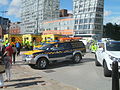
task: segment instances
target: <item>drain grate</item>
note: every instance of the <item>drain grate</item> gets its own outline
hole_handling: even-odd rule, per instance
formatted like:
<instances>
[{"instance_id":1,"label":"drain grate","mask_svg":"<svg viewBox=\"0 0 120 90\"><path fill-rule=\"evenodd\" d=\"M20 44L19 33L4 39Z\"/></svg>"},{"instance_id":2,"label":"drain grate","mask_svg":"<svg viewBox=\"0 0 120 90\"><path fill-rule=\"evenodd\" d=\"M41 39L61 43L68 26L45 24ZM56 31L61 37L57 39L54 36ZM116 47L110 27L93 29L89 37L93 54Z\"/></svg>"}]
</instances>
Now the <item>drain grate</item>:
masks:
<instances>
[{"instance_id":1,"label":"drain grate","mask_svg":"<svg viewBox=\"0 0 120 90\"><path fill-rule=\"evenodd\" d=\"M56 71L53 70L47 70L43 72L47 73L51 73Z\"/></svg>"}]
</instances>

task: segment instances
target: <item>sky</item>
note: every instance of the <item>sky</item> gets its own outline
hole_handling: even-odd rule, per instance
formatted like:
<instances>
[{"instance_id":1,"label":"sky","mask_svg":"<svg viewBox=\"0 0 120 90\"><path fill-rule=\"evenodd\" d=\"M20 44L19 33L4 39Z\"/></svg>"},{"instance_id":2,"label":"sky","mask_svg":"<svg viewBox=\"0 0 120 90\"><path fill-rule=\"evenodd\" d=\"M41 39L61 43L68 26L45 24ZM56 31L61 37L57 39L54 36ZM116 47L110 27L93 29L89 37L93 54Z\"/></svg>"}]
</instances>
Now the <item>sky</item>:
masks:
<instances>
[{"instance_id":1,"label":"sky","mask_svg":"<svg viewBox=\"0 0 120 90\"><path fill-rule=\"evenodd\" d=\"M0 16L7 18L8 18L13 22L21 21L20 20L20 4L21 0L0 0ZM108 23L108 22L120 24L120 7L119 3L120 5L120 0L105 0L104 3L104 8L105 6L104 11L104 24ZM72 13L72 5L73 7L72 2L72 0L60 0L60 9L68 9L70 13L71 11ZM7 11L6 13L2 13L1 11Z\"/></svg>"}]
</instances>

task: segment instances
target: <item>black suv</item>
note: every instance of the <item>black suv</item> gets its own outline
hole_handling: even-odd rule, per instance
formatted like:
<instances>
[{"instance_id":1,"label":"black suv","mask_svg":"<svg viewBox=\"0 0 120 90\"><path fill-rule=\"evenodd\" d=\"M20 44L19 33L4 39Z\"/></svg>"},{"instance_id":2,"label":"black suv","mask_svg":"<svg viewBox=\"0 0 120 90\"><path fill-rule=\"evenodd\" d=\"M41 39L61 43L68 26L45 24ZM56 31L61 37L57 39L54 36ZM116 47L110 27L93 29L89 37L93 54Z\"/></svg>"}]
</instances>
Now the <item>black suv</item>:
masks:
<instances>
[{"instance_id":1,"label":"black suv","mask_svg":"<svg viewBox=\"0 0 120 90\"><path fill-rule=\"evenodd\" d=\"M42 69L46 68L48 65L50 63L54 61L59 61L57 62L65 60L71 60L75 63L79 63L81 60L83 55L84 57L86 50L85 46L82 41L70 41L68 42L57 42L53 44L51 44L41 47L37 50L29 51L23 54L23 61L31 66L31 67L36 66L38 67L36 68Z\"/></svg>"}]
</instances>

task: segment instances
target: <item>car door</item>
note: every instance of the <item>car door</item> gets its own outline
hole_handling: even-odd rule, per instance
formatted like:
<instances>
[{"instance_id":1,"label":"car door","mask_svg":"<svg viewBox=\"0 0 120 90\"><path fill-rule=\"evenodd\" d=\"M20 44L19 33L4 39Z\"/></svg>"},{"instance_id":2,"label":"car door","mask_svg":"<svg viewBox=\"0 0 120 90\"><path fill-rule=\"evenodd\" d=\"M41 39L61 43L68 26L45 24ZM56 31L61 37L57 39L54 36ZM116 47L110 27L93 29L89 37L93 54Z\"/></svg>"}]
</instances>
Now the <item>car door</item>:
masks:
<instances>
[{"instance_id":1,"label":"car door","mask_svg":"<svg viewBox=\"0 0 120 90\"><path fill-rule=\"evenodd\" d=\"M73 54L73 50L72 46L70 42L66 42L65 44L64 42L64 54L66 59L67 59L71 58Z\"/></svg>"},{"instance_id":2,"label":"car door","mask_svg":"<svg viewBox=\"0 0 120 90\"><path fill-rule=\"evenodd\" d=\"M63 43L56 43L55 45L54 43L52 47L51 45L49 57L51 60L58 60L65 59L65 56Z\"/></svg>"},{"instance_id":3,"label":"car door","mask_svg":"<svg viewBox=\"0 0 120 90\"><path fill-rule=\"evenodd\" d=\"M102 65L104 51L104 43L99 43L98 46L98 50L96 52L97 59Z\"/></svg>"}]
</instances>

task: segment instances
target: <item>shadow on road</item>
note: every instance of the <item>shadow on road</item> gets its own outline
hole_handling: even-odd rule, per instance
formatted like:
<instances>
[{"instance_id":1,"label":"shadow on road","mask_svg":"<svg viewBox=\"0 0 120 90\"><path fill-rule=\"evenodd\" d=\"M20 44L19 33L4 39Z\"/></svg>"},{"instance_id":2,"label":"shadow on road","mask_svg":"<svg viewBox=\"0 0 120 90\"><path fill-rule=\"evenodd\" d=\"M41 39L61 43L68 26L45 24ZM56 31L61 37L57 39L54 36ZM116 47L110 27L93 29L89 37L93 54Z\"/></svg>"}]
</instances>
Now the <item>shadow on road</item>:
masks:
<instances>
[{"instance_id":1,"label":"shadow on road","mask_svg":"<svg viewBox=\"0 0 120 90\"><path fill-rule=\"evenodd\" d=\"M96 60L93 58L83 58L82 63L88 62L92 62Z\"/></svg>"},{"instance_id":2,"label":"shadow on road","mask_svg":"<svg viewBox=\"0 0 120 90\"><path fill-rule=\"evenodd\" d=\"M59 62L54 62L48 65L50 66L46 67L48 68L43 70L45 70L58 68L72 66L77 66L85 64L83 63L92 62L96 60L92 58L83 58L81 62L80 63L76 63L76 64L71 61L67 61ZM37 67L35 66L30 68L35 69L37 70ZM39 69L38 68L38 70L39 70Z\"/></svg>"},{"instance_id":3,"label":"shadow on road","mask_svg":"<svg viewBox=\"0 0 120 90\"><path fill-rule=\"evenodd\" d=\"M11 80L11 82L18 81L22 81L33 80L38 79L43 77L32 77L30 78L25 78L19 79Z\"/></svg>"},{"instance_id":4,"label":"shadow on road","mask_svg":"<svg viewBox=\"0 0 120 90\"><path fill-rule=\"evenodd\" d=\"M31 80L35 80L43 77L32 77L30 78L25 78L13 80L10 81L15 83L14 84L8 85L6 86L8 87L12 87L19 88L26 87L34 85L37 85L41 83L41 84L46 82L44 81L37 81L39 80L35 81L29 81ZM19 83L16 82L19 81Z\"/></svg>"},{"instance_id":5,"label":"shadow on road","mask_svg":"<svg viewBox=\"0 0 120 90\"><path fill-rule=\"evenodd\" d=\"M31 82L23 82L10 85L7 85L7 87L12 87L19 88L26 87L34 85L39 85L37 84L42 83L46 81L33 81Z\"/></svg>"}]
</instances>

